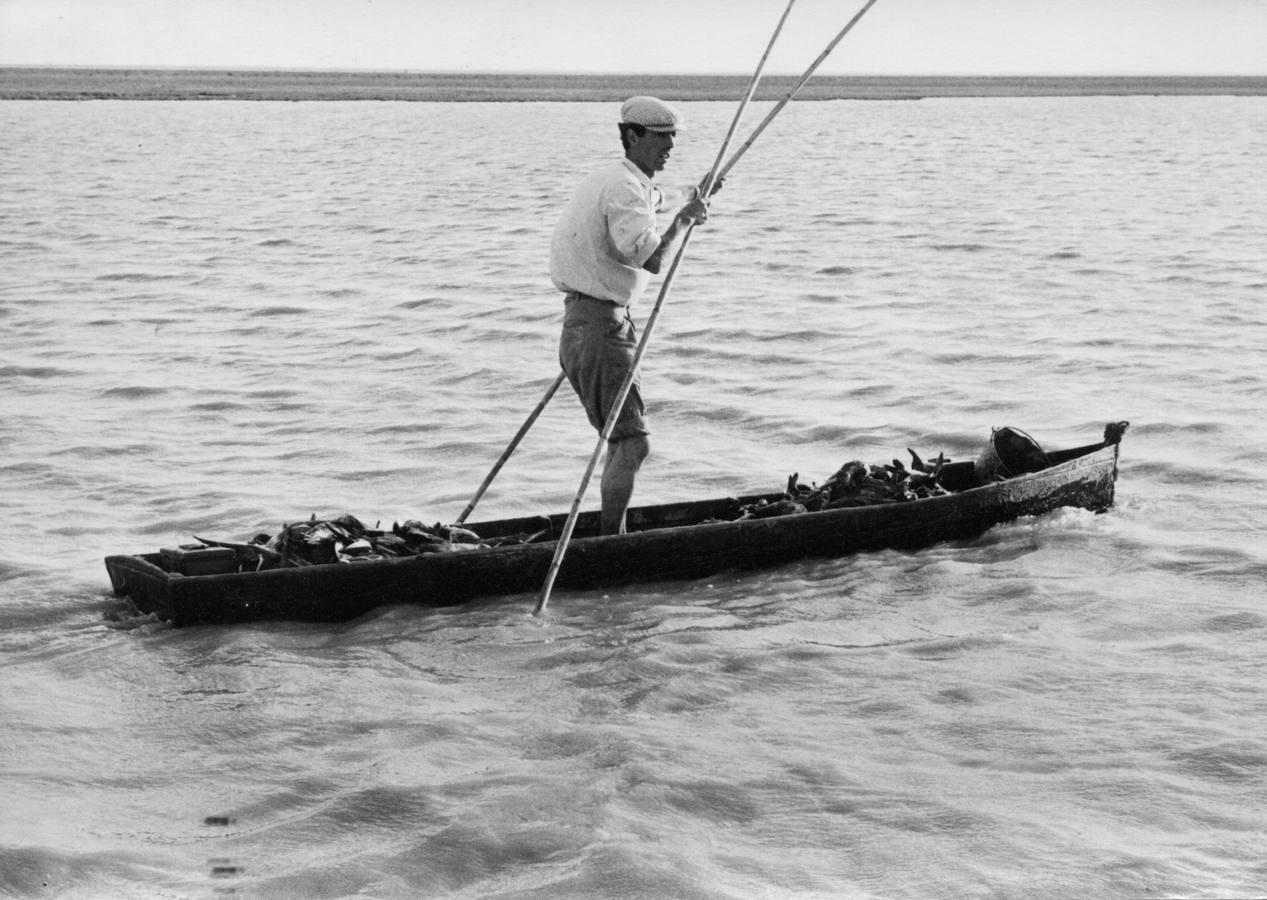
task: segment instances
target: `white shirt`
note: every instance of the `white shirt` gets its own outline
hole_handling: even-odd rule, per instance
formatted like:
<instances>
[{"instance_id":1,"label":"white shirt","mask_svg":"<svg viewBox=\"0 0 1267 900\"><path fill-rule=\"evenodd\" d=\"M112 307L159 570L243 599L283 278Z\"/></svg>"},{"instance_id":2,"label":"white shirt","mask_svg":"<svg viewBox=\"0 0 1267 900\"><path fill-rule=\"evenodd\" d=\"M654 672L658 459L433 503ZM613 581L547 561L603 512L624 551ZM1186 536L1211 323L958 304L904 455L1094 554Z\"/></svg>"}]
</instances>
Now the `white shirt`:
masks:
<instances>
[{"instance_id":1,"label":"white shirt","mask_svg":"<svg viewBox=\"0 0 1267 900\"><path fill-rule=\"evenodd\" d=\"M597 171L582 181L565 207L553 234L550 257L550 275L556 287L565 292L574 291L625 306L630 305L644 290L651 274L641 267L660 244L656 215L663 201L661 192L635 164L626 159Z\"/></svg>"}]
</instances>

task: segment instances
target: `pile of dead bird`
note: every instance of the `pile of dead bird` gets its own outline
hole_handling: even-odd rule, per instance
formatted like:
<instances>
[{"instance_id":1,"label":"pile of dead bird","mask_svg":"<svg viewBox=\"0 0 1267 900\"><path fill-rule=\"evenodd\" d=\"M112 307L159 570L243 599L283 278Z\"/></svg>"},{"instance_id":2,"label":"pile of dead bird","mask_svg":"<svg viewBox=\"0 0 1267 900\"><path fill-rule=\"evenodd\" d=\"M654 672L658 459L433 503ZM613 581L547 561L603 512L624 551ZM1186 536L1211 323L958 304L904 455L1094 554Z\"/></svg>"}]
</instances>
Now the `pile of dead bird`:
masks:
<instances>
[{"instance_id":1,"label":"pile of dead bird","mask_svg":"<svg viewBox=\"0 0 1267 900\"><path fill-rule=\"evenodd\" d=\"M440 524L426 525L416 519L393 524L390 530L369 527L351 514L284 525L276 535L260 534L245 543L196 538L205 546L234 549L239 572L338 563L359 563L442 552L457 552L553 539L548 519L542 518L542 530L486 540L466 527ZM738 515L729 521L790 515L832 509L911 501L951 493L939 483L942 467L949 461L943 453L927 464L911 449L912 461L910 468L895 458L889 466L866 465L856 460L848 462L821 485L800 483L798 474L790 475L783 498L738 506Z\"/></svg>"},{"instance_id":2,"label":"pile of dead bird","mask_svg":"<svg viewBox=\"0 0 1267 900\"><path fill-rule=\"evenodd\" d=\"M842 508L911 501L951 493L939 483L942 469L950 460L941 452L934 461L926 462L914 451L908 448L912 461L910 469L900 460L894 458L888 466L868 465L856 460L848 462L820 486L800 484L798 472L789 477L783 499L775 502L761 501L741 507L741 518L764 518Z\"/></svg>"},{"instance_id":3,"label":"pile of dead bird","mask_svg":"<svg viewBox=\"0 0 1267 900\"><path fill-rule=\"evenodd\" d=\"M277 535L259 534L246 543L242 543L196 538L205 546L230 548L235 551L240 571L260 571L274 568L307 566L334 563L355 563L414 556L432 553L480 549L512 543L524 543L540 537L543 532L484 540L472 530L455 525L426 525L416 519L394 524L389 531L368 527L353 515L345 514L331 519L317 519L315 514L309 521L284 525Z\"/></svg>"}]
</instances>

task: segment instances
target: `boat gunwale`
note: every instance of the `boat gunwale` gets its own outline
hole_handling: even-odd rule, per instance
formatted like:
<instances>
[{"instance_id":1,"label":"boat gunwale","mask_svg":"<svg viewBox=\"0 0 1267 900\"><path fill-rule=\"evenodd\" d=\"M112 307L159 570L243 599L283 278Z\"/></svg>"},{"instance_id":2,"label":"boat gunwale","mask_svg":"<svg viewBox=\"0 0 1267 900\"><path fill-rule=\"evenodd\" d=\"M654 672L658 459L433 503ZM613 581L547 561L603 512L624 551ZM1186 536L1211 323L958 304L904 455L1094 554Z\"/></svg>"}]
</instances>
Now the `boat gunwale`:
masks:
<instances>
[{"instance_id":1,"label":"boat gunwale","mask_svg":"<svg viewBox=\"0 0 1267 900\"><path fill-rule=\"evenodd\" d=\"M1035 472L1026 473L947 494L911 500L889 501L775 516L656 526L617 535L590 535L572 539L573 550L607 546L617 553L621 545L645 542L648 535L688 537L731 529L739 533L746 531L767 531L794 519L800 528L810 528L813 522L829 526L860 516L910 515L912 510L971 505L978 496L1014 486L1018 488L1081 468L1099 467L1110 460L1100 458L1101 451L1113 450L1113 482L1117 474L1118 443L1104 442L1052 453L1064 457L1062 461ZM350 567L374 569L426 565L431 559L458 556L472 561L533 549L542 552L555 548L558 538L546 541L475 548L355 562L322 563L243 572L190 575L165 571L155 562L160 553L118 554L106 558L107 569L115 559L135 560L147 567L138 574L161 579L167 586L178 580L203 581L213 579L231 583L242 580L285 578L300 572L318 574L323 571L344 571ZM631 518L647 511L725 503L742 505L785 498L783 491L638 507L630 510ZM466 525L478 535L481 527L550 519L551 523L564 518L563 514L516 517Z\"/></svg>"}]
</instances>

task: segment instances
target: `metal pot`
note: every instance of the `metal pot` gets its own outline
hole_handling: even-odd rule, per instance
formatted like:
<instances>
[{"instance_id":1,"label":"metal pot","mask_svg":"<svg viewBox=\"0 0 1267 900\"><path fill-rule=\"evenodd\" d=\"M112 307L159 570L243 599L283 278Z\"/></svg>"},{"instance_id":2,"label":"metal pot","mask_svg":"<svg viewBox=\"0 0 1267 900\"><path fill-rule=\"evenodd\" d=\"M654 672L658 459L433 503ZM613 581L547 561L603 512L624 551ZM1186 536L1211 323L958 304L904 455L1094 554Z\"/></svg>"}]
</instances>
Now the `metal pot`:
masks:
<instances>
[{"instance_id":1,"label":"metal pot","mask_svg":"<svg viewBox=\"0 0 1267 900\"><path fill-rule=\"evenodd\" d=\"M1042 470L1050 465L1047 455L1036 441L1026 432L1010 427L995 428L987 445L974 463L975 473L978 483L988 483Z\"/></svg>"}]
</instances>

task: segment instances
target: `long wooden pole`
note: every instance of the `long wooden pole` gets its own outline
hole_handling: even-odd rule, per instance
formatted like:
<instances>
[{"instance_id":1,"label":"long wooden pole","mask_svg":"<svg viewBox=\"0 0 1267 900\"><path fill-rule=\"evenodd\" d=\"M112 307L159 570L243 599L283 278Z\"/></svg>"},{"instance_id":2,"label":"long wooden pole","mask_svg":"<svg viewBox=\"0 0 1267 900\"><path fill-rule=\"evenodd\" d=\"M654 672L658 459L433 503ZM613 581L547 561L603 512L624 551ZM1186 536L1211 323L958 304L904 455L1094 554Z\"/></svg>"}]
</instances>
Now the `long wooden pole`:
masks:
<instances>
[{"instance_id":1,"label":"long wooden pole","mask_svg":"<svg viewBox=\"0 0 1267 900\"><path fill-rule=\"evenodd\" d=\"M565 374L561 371L550 386L541 400L527 418L513 438L504 452L494 465L472 498L454 524L460 525L464 523L527 432L535 422L563 382Z\"/></svg>"},{"instance_id":2,"label":"long wooden pole","mask_svg":"<svg viewBox=\"0 0 1267 900\"><path fill-rule=\"evenodd\" d=\"M693 222L685 231L668 272L665 277L655 305L646 323L629 370L616 397L589 461L559 540L539 598L533 614L539 616L544 612L576 524L580 506L600 455L608 441L630 392L664 302L667 297L694 227ZM713 165L700 187L700 196L707 200L718 177L718 170L745 110L756 89L766 62L795 0L790 0L750 80L746 93L737 110Z\"/></svg>"},{"instance_id":3,"label":"long wooden pole","mask_svg":"<svg viewBox=\"0 0 1267 900\"><path fill-rule=\"evenodd\" d=\"M726 153L733 139L746 108L754 94L759 83L762 72L775 43L793 7L795 0L790 0L784 11L750 80L744 97L736 114L733 118L708 175L700 187L700 195L706 199L711 196L712 188L724 174L719 171Z\"/></svg>"},{"instance_id":4,"label":"long wooden pole","mask_svg":"<svg viewBox=\"0 0 1267 900\"><path fill-rule=\"evenodd\" d=\"M804 73L791 90L775 105L747 139L718 173L717 178L724 178L778 114L799 92L840 42L878 0L868 0L865 4L830 42Z\"/></svg>"}]
</instances>

